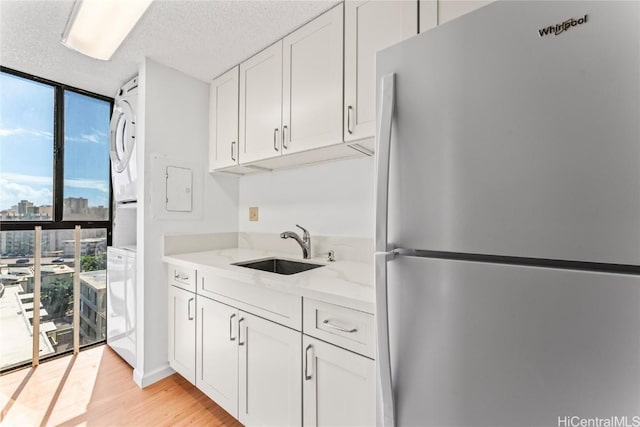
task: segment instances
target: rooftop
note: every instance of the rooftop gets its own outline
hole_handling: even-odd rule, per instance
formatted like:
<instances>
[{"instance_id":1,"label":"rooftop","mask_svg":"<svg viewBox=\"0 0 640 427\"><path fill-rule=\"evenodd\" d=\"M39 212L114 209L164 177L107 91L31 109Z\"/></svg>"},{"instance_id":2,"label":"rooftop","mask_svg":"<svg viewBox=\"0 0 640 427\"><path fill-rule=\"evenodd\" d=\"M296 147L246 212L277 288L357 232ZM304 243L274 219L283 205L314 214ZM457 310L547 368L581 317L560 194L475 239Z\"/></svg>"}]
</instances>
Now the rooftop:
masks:
<instances>
[{"instance_id":1,"label":"rooftop","mask_svg":"<svg viewBox=\"0 0 640 427\"><path fill-rule=\"evenodd\" d=\"M27 309L21 306L18 296L22 291L22 288L18 285L6 285L4 294L0 299L0 341L0 368L6 367L24 362L30 361L32 357L32 347L31 326L26 322L21 310ZM55 351L50 341L47 337L46 332L53 326L52 322L42 322L41 329L39 346L40 356L50 355Z\"/></svg>"},{"instance_id":2,"label":"rooftop","mask_svg":"<svg viewBox=\"0 0 640 427\"><path fill-rule=\"evenodd\" d=\"M98 270L85 272L80 273L80 280L93 288L97 290L106 289L106 270Z\"/></svg>"}]
</instances>

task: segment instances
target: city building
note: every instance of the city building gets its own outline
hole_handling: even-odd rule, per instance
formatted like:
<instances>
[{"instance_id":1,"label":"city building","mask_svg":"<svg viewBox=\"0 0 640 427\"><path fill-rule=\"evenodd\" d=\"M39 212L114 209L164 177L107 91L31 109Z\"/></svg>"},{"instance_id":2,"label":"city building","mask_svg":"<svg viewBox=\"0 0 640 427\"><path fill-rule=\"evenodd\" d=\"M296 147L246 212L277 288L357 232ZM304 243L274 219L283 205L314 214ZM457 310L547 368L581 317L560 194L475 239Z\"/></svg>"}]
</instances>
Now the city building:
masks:
<instances>
[{"instance_id":1,"label":"city building","mask_svg":"<svg viewBox=\"0 0 640 427\"><path fill-rule=\"evenodd\" d=\"M0 211L0 220L5 221L36 220L49 220L53 218L53 207L50 205L45 205L37 206L32 202L28 200L22 200L16 205L12 205L10 208Z\"/></svg>"},{"instance_id":2,"label":"city building","mask_svg":"<svg viewBox=\"0 0 640 427\"><path fill-rule=\"evenodd\" d=\"M94 271L80 273L80 334L83 343L89 343L104 340L106 335L106 270L98 270Z\"/></svg>"},{"instance_id":3,"label":"city building","mask_svg":"<svg viewBox=\"0 0 640 427\"><path fill-rule=\"evenodd\" d=\"M106 237L96 237L94 238L85 238L81 239L80 256L89 255L97 255L106 252L107 242ZM75 253L75 240L65 240L64 242L63 253L65 257L73 257Z\"/></svg>"},{"instance_id":4,"label":"city building","mask_svg":"<svg viewBox=\"0 0 640 427\"><path fill-rule=\"evenodd\" d=\"M66 220L108 220L109 216L109 209L101 205L97 206L89 206L88 199L80 197L74 198L75 197L64 198L64 208L63 215Z\"/></svg>"},{"instance_id":5,"label":"city building","mask_svg":"<svg viewBox=\"0 0 640 427\"><path fill-rule=\"evenodd\" d=\"M33 257L34 242L35 234L33 230L25 230L23 231L4 231L0 232L0 253L3 258L24 257ZM74 256L74 235L75 231L72 229L62 229L60 230L43 230L41 240L42 255L46 257L57 257L63 254L70 254L65 256ZM82 239L98 238L104 240L104 244L99 245L104 253L106 250L106 229L82 229ZM83 255L95 255L95 252L82 252Z\"/></svg>"}]
</instances>

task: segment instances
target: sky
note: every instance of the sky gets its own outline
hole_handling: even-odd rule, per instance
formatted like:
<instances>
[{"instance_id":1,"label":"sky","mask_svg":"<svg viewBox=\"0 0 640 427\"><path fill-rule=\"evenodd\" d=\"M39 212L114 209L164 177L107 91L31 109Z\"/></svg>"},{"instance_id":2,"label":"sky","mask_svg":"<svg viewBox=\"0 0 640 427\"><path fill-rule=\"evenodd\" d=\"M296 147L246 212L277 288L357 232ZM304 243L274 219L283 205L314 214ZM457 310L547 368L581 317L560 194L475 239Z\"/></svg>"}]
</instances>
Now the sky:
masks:
<instances>
[{"instance_id":1,"label":"sky","mask_svg":"<svg viewBox=\"0 0 640 427\"><path fill-rule=\"evenodd\" d=\"M0 73L0 210L7 209L24 199L31 201L37 206L53 204L53 173L54 91L52 87L4 73ZM109 205L109 132L110 104L106 102L72 92L65 91L65 106L64 197L83 197L89 199L89 206Z\"/></svg>"}]
</instances>

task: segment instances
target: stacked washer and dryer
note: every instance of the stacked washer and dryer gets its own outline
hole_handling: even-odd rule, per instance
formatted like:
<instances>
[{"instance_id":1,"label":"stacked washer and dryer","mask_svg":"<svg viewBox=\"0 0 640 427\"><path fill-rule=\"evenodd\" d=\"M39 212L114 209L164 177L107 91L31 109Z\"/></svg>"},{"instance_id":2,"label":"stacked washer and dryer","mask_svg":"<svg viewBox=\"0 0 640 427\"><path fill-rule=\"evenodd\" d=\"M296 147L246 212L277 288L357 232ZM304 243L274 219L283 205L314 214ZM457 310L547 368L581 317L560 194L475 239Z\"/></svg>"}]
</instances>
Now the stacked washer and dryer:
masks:
<instances>
[{"instance_id":1,"label":"stacked washer and dryer","mask_svg":"<svg viewBox=\"0 0 640 427\"><path fill-rule=\"evenodd\" d=\"M113 241L133 243L116 247L108 247L107 252L107 344L112 348L128 363L135 368L136 362L136 257L135 234L135 213L132 217L134 223L127 226L119 217L126 217L125 212L131 212L137 201L136 130L136 124L138 89L138 76L125 83L115 97L110 129L110 150L112 183L114 202L114 234L128 234L129 236L119 236Z\"/></svg>"},{"instance_id":2,"label":"stacked washer and dryer","mask_svg":"<svg viewBox=\"0 0 640 427\"><path fill-rule=\"evenodd\" d=\"M136 124L138 89L138 77L136 76L128 82L119 90L114 102L114 109L111 120L110 131L110 153L112 169L112 179L114 199L117 204L133 203L137 201L137 176L135 140L136 136Z\"/></svg>"}]
</instances>

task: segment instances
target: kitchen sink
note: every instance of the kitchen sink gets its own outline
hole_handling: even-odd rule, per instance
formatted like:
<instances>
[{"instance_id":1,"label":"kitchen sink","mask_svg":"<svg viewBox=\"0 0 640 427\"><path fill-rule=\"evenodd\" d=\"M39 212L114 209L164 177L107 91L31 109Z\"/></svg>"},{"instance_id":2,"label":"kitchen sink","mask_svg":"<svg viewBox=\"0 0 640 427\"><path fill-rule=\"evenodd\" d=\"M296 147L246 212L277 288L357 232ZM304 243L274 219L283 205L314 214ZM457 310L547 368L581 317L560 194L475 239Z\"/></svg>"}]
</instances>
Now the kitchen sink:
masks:
<instances>
[{"instance_id":1,"label":"kitchen sink","mask_svg":"<svg viewBox=\"0 0 640 427\"><path fill-rule=\"evenodd\" d=\"M290 275L317 268L325 266L323 265L303 262L299 262L285 259L272 258L241 262L232 264L239 266L285 275Z\"/></svg>"}]
</instances>

